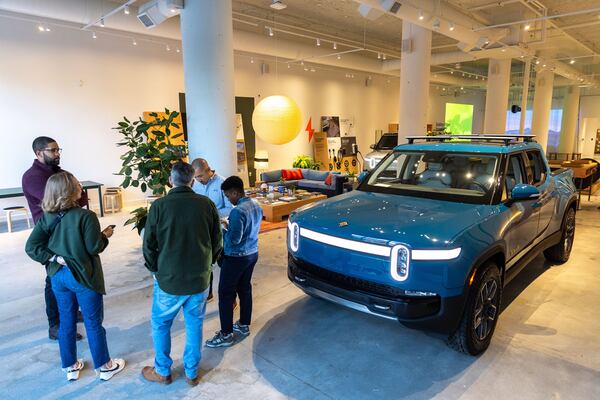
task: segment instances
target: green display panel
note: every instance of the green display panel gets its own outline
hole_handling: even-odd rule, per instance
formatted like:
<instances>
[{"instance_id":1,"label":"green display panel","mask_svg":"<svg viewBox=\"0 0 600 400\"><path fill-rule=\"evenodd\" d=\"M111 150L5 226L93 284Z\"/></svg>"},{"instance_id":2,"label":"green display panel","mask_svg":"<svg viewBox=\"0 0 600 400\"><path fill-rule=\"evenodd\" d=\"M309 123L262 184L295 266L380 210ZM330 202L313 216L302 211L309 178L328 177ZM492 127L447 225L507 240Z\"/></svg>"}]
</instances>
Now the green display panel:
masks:
<instances>
[{"instance_id":1,"label":"green display panel","mask_svg":"<svg viewBox=\"0 0 600 400\"><path fill-rule=\"evenodd\" d=\"M445 115L446 131L452 134L472 134L473 118L473 105L469 104L447 103L446 106Z\"/></svg>"}]
</instances>

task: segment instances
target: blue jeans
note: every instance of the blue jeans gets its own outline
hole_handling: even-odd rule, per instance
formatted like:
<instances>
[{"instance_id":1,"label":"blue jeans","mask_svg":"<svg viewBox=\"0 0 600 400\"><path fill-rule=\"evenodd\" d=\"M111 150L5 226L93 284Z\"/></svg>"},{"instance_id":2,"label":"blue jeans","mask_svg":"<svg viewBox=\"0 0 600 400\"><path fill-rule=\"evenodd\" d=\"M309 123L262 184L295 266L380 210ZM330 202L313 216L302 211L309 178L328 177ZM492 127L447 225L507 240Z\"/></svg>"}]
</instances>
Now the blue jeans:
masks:
<instances>
[{"instance_id":1,"label":"blue jeans","mask_svg":"<svg viewBox=\"0 0 600 400\"><path fill-rule=\"evenodd\" d=\"M191 379L197 376L201 355L203 321L206 308L206 300L208 293L208 289L198 294L181 296L168 294L161 289L155 279L154 284L154 294L151 319L152 333L155 350L155 370L159 375L168 376L173 362L170 356L171 344L170 328L180 309L183 308L186 331L186 343L184 351L183 360L186 376Z\"/></svg>"},{"instance_id":2,"label":"blue jeans","mask_svg":"<svg viewBox=\"0 0 600 400\"><path fill-rule=\"evenodd\" d=\"M95 368L99 368L110 360L105 331L102 325L103 319L103 296L79 283L73 276L68 267L64 266L51 278L52 288L57 300L60 322L58 336L62 367L66 368L73 365L77 360L76 335L76 326L78 303L81 308L89 345Z\"/></svg>"}]
</instances>

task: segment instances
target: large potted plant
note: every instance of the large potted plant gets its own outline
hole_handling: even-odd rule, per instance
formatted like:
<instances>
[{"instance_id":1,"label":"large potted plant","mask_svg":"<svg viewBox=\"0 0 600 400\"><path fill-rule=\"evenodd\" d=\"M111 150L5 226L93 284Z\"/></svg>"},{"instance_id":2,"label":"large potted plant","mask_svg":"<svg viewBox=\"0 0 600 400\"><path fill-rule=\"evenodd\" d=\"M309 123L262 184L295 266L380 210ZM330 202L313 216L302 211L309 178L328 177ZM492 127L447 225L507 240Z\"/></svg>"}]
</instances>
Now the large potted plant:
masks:
<instances>
[{"instance_id":1,"label":"large potted plant","mask_svg":"<svg viewBox=\"0 0 600 400\"><path fill-rule=\"evenodd\" d=\"M306 169L319 170L322 164L322 162L313 160L313 158L307 155L299 155L294 158L293 163L293 165L292 163L293 168L302 168Z\"/></svg>"},{"instance_id":2,"label":"large potted plant","mask_svg":"<svg viewBox=\"0 0 600 400\"><path fill-rule=\"evenodd\" d=\"M143 192L151 190L153 195L160 196L166 194L169 183L169 178L172 164L187 156L187 144L177 144L172 141L180 137L184 133L172 133L173 128L179 131L180 125L173 121L180 115L178 112L165 109L165 114L150 113L151 121L145 121L141 118L132 122L125 116L114 129L121 133L121 138L117 146L129 148L121 157L122 165L120 171L115 174L125 177L119 186L126 188L130 186L138 188ZM132 217L126 221L124 225L133 224L140 234L145 224L148 211L148 207L141 207L131 212Z\"/></svg>"}]
</instances>

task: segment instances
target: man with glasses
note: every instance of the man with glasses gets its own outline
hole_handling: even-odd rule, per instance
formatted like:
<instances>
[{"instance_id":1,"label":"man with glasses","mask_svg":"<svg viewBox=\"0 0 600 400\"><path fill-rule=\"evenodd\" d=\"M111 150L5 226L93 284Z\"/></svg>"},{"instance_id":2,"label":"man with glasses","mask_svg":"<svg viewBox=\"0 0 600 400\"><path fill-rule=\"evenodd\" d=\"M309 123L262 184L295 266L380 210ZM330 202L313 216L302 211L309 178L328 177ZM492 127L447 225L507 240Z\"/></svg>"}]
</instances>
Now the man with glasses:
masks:
<instances>
[{"instance_id":1,"label":"man with glasses","mask_svg":"<svg viewBox=\"0 0 600 400\"><path fill-rule=\"evenodd\" d=\"M30 209L35 224L43 215L43 211L41 205L44 194L46 183L50 176L63 170L59 167L61 150L55 140L48 137L42 136L37 138L33 141L32 148L36 157L31 167L24 174L22 178L22 188ZM45 294L46 309L49 325L49 338L53 340L58 340L58 333L59 319L58 308L55 296L52 290L50 278L46 277ZM79 201L81 207L87 206L88 200L85 191L82 191L82 195ZM82 318L81 313L78 313L78 322L82 322ZM77 334L77 341L82 338L80 334Z\"/></svg>"}]
</instances>

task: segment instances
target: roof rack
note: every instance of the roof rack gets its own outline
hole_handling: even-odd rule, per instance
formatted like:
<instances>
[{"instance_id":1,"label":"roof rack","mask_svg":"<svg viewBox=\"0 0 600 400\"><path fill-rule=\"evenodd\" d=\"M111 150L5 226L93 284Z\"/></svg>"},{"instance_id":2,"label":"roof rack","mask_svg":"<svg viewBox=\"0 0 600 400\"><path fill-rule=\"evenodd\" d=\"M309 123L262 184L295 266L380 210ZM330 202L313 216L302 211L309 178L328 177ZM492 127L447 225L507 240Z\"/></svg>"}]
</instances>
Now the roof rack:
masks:
<instances>
[{"instance_id":1,"label":"roof rack","mask_svg":"<svg viewBox=\"0 0 600 400\"><path fill-rule=\"evenodd\" d=\"M535 135L505 135L507 134L489 135L482 134L478 135L443 135L421 136L407 136L408 144L412 144L418 140L422 140L426 142L435 142L437 141L442 142L449 141L456 139L470 140L472 142L500 142L507 146L521 142L534 142Z\"/></svg>"}]
</instances>

